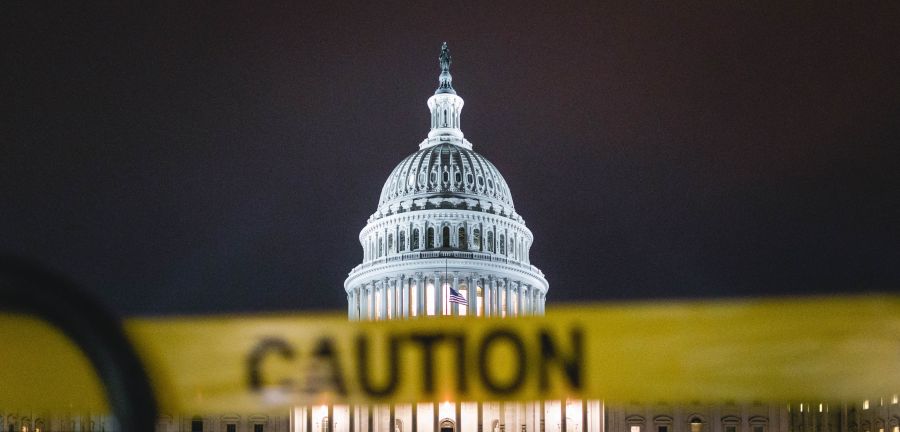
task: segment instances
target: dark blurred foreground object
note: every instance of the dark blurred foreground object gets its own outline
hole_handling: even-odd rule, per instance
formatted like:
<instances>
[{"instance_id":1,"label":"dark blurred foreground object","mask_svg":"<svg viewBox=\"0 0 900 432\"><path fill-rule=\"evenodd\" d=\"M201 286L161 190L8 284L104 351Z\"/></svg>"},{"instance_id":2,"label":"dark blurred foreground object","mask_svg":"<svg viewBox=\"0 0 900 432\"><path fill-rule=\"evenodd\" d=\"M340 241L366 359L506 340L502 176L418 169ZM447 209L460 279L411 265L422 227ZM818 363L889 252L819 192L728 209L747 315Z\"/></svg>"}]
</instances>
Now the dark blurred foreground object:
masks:
<instances>
[{"instance_id":1,"label":"dark blurred foreground object","mask_svg":"<svg viewBox=\"0 0 900 432\"><path fill-rule=\"evenodd\" d=\"M133 348L126 337L119 319L71 282L33 263L14 257L0 257L0 311L30 314L44 320L58 329L75 343L84 353L102 381L109 404L121 430L132 432L153 432L157 417L157 406L146 373Z\"/></svg>"}]
</instances>

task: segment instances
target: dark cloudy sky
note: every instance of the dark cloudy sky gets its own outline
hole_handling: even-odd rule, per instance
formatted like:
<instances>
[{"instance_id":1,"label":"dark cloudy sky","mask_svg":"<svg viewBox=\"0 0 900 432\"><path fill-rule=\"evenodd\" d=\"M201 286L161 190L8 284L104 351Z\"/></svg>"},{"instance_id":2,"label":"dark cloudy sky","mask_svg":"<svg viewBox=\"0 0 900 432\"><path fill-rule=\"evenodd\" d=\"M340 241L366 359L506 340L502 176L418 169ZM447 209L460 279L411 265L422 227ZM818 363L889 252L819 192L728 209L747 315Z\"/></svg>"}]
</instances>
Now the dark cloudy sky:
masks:
<instances>
[{"instance_id":1,"label":"dark cloudy sky","mask_svg":"<svg viewBox=\"0 0 900 432\"><path fill-rule=\"evenodd\" d=\"M900 156L900 2L785 5L781 2L672 2L530 6L490 2L488 7L455 2L396 4L293 3L281 6L182 2L149 9L133 9L119 1L103 6L25 3L2 6L0 102L0 252L33 258L68 275L122 314L329 309L344 310L343 279L363 257L357 234L375 208L382 184L395 164L415 150L428 131L427 99L437 85L439 43L446 40L452 49L454 86L466 102L462 125L468 139L501 170L535 239L531 261L544 271L551 286L549 301L602 300L893 291L900 287Z\"/></svg>"}]
</instances>

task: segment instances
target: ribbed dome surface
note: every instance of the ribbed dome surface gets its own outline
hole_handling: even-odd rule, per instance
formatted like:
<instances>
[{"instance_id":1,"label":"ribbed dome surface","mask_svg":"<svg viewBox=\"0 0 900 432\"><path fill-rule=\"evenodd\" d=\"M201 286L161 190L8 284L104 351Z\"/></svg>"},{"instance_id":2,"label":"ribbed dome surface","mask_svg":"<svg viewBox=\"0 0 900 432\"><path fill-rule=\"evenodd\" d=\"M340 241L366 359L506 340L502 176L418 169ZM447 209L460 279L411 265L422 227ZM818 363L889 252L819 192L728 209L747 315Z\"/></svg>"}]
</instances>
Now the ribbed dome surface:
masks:
<instances>
[{"instance_id":1,"label":"ribbed dome surface","mask_svg":"<svg viewBox=\"0 0 900 432\"><path fill-rule=\"evenodd\" d=\"M513 207L513 203L507 184L495 166L481 155L471 150L452 144L445 143L424 148L405 158L391 173L382 190L379 206L395 200L439 195L446 196L470 196L483 197L498 201Z\"/></svg>"}]
</instances>

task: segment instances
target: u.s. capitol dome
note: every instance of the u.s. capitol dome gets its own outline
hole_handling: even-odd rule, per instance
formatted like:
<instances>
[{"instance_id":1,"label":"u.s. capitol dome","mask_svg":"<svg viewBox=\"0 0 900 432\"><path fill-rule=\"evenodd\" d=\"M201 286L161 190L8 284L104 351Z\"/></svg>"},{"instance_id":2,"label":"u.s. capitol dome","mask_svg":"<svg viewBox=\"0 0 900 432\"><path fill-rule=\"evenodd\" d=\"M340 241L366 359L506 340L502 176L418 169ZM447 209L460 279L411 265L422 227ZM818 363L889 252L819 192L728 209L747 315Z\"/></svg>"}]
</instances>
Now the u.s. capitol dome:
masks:
<instances>
[{"instance_id":1,"label":"u.s. capitol dome","mask_svg":"<svg viewBox=\"0 0 900 432\"><path fill-rule=\"evenodd\" d=\"M534 237L515 209L509 187L497 168L483 156L474 151L460 128L460 115L464 102L452 87L449 52L444 48L440 58L441 70L438 89L427 101L431 116L431 130L415 152L405 158L392 170L383 187L377 208L358 236L363 249L363 261L351 271L344 284L348 299L348 314L351 319L374 320L398 319L438 315L507 317L543 314L548 284L541 271L530 263L529 252Z\"/></svg>"}]
</instances>

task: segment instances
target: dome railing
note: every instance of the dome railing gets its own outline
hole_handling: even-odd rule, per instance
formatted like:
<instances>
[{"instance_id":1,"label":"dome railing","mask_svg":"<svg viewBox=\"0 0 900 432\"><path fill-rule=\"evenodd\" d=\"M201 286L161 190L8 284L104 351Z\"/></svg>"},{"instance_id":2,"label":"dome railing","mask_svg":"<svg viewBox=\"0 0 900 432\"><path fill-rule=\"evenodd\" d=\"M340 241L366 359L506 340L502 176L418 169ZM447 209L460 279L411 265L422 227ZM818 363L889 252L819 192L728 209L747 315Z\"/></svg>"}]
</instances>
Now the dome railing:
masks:
<instances>
[{"instance_id":1,"label":"dome railing","mask_svg":"<svg viewBox=\"0 0 900 432\"><path fill-rule=\"evenodd\" d=\"M515 260L489 253L469 251L415 251L395 254L375 259L358 265L351 270L351 275L359 271L370 267L392 262L403 261L411 261L424 259L445 258L452 258L478 260L488 261L512 265L524 268L542 277L545 275L535 266Z\"/></svg>"}]
</instances>

